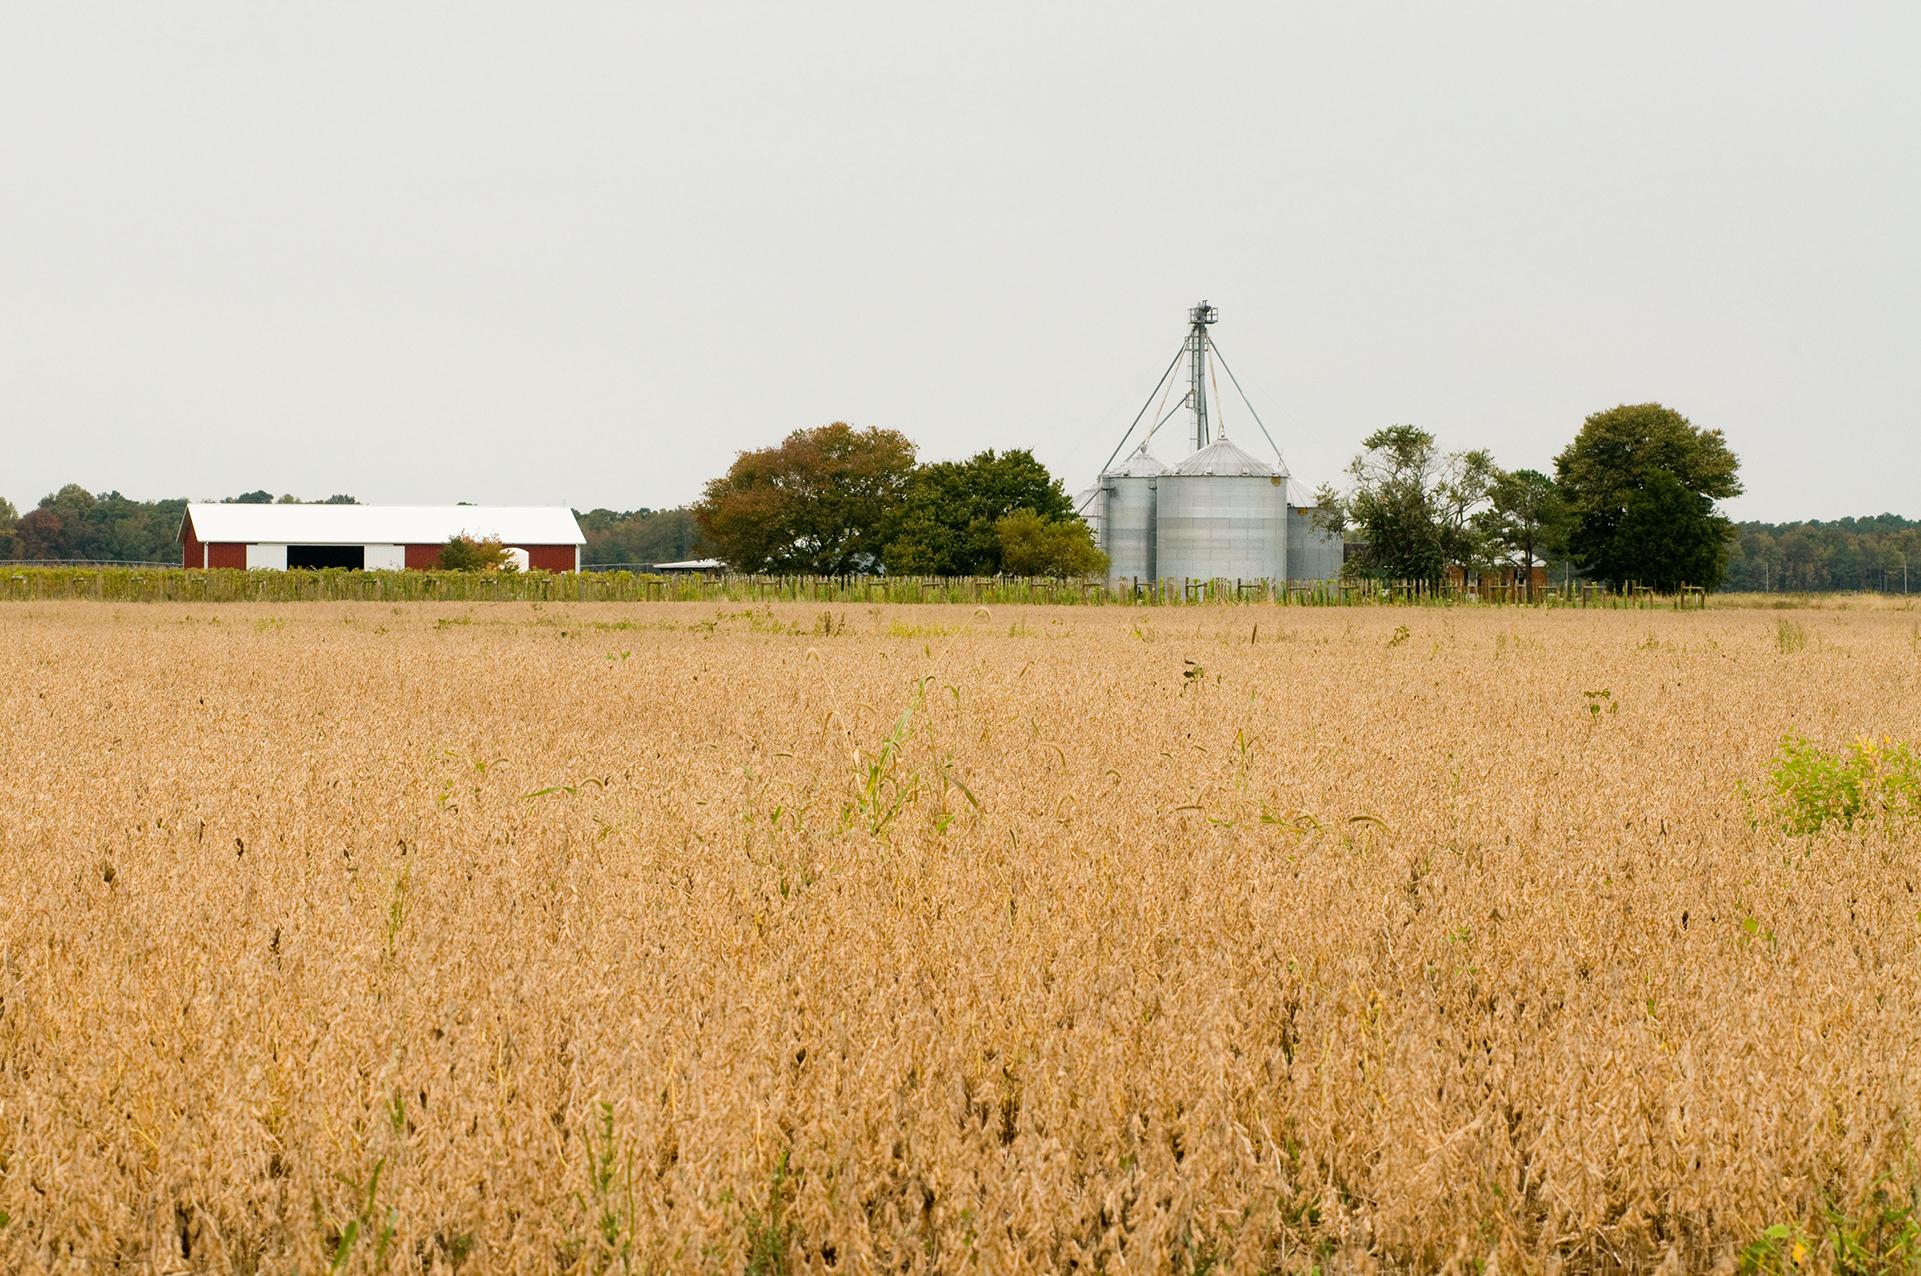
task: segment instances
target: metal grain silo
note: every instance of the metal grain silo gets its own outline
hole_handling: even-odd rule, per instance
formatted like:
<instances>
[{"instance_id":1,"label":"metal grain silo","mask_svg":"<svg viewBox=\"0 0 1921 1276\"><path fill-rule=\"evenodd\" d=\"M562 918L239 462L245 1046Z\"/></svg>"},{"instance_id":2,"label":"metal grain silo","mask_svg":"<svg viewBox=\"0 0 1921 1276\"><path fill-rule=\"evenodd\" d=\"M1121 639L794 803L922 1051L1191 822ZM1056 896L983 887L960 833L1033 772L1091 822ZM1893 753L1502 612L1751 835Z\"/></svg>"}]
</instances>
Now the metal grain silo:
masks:
<instances>
[{"instance_id":1,"label":"metal grain silo","mask_svg":"<svg viewBox=\"0 0 1921 1276\"><path fill-rule=\"evenodd\" d=\"M1103 511L1098 542L1110 557L1109 580L1118 581L1131 579L1152 580L1156 578L1156 486L1167 469L1141 446L1118 467L1103 474L1100 481Z\"/></svg>"},{"instance_id":2,"label":"metal grain silo","mask_svg":"<svg viewBox=\"0 0 1921 1276\"><path fill-rule=\"evenodd\" d=\"M1331 534L1315 524L1314 517L1317 511L1317 496L1289 478L1287 486L1288 502L1287 559L1289 580L1300 582L1314 582L1334 579L1340 576L1344 560L1344 543L1340 536Z\"/></svg>"},{"instance_id":3,"label":"metal grain silo","mask_svg":"<svg viewBox=\"0 0 1921 1276\"><path fill-rule=\"evenodd\" d=\"M1288 578L1295 582L1314 582L1334 579L1340 576L1343 562L1344 546L1340 538L1331 536L1315 524L1313 507L1290 507L1288 513L1288 537L1287 548Z\"/></svg>"},{"instance_id":4,"label":"metal grain silo","mask_svg":"<svg viewBox=\"0 0 1921 1276\"><path fill-rule=\"evenodd\" d=\"M1155 566L1159 578L1179 581L1224 579L1241 581L1284 580L1287 574L1287 478L1282 472L1258 460L1223 438L1199 450L1159 479L1155 515L1157 556Z\"/></svg>"}]
</instances>

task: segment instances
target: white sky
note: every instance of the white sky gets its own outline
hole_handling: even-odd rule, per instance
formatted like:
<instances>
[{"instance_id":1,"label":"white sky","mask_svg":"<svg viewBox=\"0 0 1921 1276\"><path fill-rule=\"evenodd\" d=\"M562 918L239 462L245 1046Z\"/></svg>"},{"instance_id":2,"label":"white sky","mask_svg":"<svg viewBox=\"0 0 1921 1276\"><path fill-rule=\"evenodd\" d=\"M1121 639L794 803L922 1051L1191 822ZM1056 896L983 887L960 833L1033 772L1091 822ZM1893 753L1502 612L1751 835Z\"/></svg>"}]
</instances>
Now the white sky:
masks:
<instances>
[{"instance_id":1,"label":"white sky","mask_svg":"<svg viewBox=\"0 0 1921 1276\"><path fill-rule=\"evenodd\" d=\"M140 497L225 495L252 488L383 501L675 505L743 450L832 419L901 428L932 458L1029 445L1074 488L1092 477L1180 341L1187 307L1204 296L1220 307L1219 344L1305 483L1333 478L1371 428L1410 421L1515 466L1547 466L1589 411L1655 398L1729 434L1750 491L1732 510L1752 519L1921 511L1921 163L1921 6L1902 4L1382 4L704 3L82 3L0 2L0 492L24 507L67 480ZM1226 431L1253 451L1259 435L1230 400Z\"/></svg>"}]
</instances>

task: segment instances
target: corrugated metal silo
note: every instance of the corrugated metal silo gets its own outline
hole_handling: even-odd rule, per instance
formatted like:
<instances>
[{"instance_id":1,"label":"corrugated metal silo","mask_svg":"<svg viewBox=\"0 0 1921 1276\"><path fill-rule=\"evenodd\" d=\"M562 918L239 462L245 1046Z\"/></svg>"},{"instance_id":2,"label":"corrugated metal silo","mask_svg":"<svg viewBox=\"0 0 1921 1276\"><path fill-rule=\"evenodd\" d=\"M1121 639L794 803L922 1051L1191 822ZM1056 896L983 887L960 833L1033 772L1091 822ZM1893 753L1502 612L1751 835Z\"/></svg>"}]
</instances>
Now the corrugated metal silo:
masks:
<instances>
[{"instance_id":1,"label":"corrugated metal silo","mask_svg":"<svg viewBox=\"0 0 1921 1276\"><path fill-rule=\"evenodd\" d=\"M1288 482L1288 534L1287 547L1288 575L1291 580L1308 582L1329 580L1340 577L1344 560L1344 543L1340 536L1330 534L1314 524L1313 518L1318 506L1317 495L1290 478Z\"/></svg>"},{"instance_id":2,"label":"corrugated metal silo","mask_svg":"<svg viewBox=\"0 0 1921 1276\"><path fill-rule=\"evenodd\" d=\"M1344 555L1342 539L1330 535L1313 523L1313 508L1290 506L1288 513L1288 537L1287 548L1288 576L1292 581L1309 582L1334 579L1340 576Z\"/></svg>"},{"instance_id":3,"label":"corrugated metal silo","mask_svg":"<svg viewBox=\"0 0 1921 1276\"><path fill-rule=\"evenodd\" d=\"M1226 439L1220 439L1185 459L1159 480L1155 515L1158 577L1178 581L1224 579L1245 581L1282 580L1287 574L1287 477L1278 470L1248 455Z\"/></svg>"},{"instance_id":4,"label":"corrugated metal silo","mask_svg":"<svg viewBox=\"0 0 1921 1276\"><path fill-rule=\"evenodd\" d=\"M1099 543L1110 557L1109 580L1118 581L1133 579L1152 580L1156 578L1156 521L1157 485L1167 468L1144 449L1144 445L1119 466L1101 476L1103 516Z\"/></svg>"}]
</instances>

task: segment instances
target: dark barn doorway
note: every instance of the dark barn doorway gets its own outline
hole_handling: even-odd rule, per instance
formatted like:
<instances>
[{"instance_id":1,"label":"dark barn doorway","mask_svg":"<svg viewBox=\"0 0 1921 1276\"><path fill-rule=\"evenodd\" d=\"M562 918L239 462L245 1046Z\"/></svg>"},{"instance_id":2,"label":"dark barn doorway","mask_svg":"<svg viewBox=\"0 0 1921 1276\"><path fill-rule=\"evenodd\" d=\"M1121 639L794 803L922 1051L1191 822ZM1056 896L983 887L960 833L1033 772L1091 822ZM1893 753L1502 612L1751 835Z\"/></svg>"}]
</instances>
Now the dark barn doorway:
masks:
<instances>
[{"instance_id":1,"label":"dark barn doorway","mask_svg":"<svg viewBox=\"0 0 1921 1276\"><path fill-rule=\"evenodd\" d=\"M287 551L287 565L289 569L344 568L358 570L364 569L365 547L360 545L325 545L319 546L289 545Z\"/></svg>"}]
</instances>

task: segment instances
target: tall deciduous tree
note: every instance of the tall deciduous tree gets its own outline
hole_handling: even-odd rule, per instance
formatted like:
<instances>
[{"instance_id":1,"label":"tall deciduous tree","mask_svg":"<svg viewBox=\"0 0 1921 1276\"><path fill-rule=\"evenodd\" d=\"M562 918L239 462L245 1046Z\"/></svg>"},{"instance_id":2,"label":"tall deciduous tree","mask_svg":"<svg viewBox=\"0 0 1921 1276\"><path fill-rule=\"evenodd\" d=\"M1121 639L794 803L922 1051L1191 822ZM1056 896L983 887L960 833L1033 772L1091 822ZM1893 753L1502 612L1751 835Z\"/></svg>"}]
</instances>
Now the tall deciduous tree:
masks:
<instances>
[{"instance_id":1,"label":"tall deciduous tree","mask_svg":"<svg viewBox=\"0 0 1921 1276\"><path fill-rule=\"evenodd\" d=\"M1668 592L1684 584L1715 588L1725 574L1734 527L1715 504L1742 492L1737 460L1720 430L1695 428L1683 415L1656 403L1625 405L1589 416L1575 440L1556 458L1556 474L1570 514L1568 549L1583 574L1614 585L1635 582Z\"/></svg>"},{"instance_id":2,"label":"tall deciduous tree","mask_svg":"<svg viewBox=\"0 0 1921 1276\"><path fill-rule=\"evenodd\" d=\"M14 558L14 532L19 518L17 507L4 497L0 497L0 558Z\"/></svg>"},{"instance_id":3,"label":"tall deciduous tree","mask_svg":"<svg viewBox=\"0 0 1921 1276\"><path fill-rule=\"evenodd\" d=\"M1491 486L1484 522L1493 542L1515 557L1530 599L1533 586L1531 571L1536 557L1559 549L1564 541L1567 512L1557 484L1550 476L1530 468L1503 473Z\"/></svg>"},{"instance_id":4,"label":"tall deciduous tree","mask_svg":"<svg viewBox=\"0 0 1921 1276\"><path fill-rule=\"evenodd\" d=\"M75 534L75 530L49 505L43 504L19 518L14 534L16 557L26 560L55 560L87 557Z\"/></svg>"},{"instance_id":5,"label":"tall deciduous tree","mask_svg":"<svg viewBox=\"0 0 1921 1276\"><path fill-rule=\"evenodd\" d=\"M1623 563L1632 565L1623 576L1667 593L1689 584L1718 585L1728 565L1731 524L1715 513L1711 500L1689 489L1674 474L1658 469L1650 472L1640 488L1631 493L1610 541L1612 550Z\"/></svg>"},{"instance_id":6,"label":"tall deciduous tree","mask_svg":"<svg viewBox=\"0 0 1921 1276\"><path fill-rule=\"evenodd\" d=\"M1442 542L1447 565L1459 568L1465 583L1493 564L1499 546L1489 532L1487 519L1493 487L1503 475L1486 449L1476 449L1449 455L1443 459L1435 492L1442 530Z\"/></svg>"},{"instance_id":7,"label":"tall deciduous tree","mask_svg":"<svg viewBox=\"0 0 1921 1276\"><path fill-rule=\"evenodd\" d=\"M1030 511L1043 521L1080 523L1061 484L1028 450L1014 449L1000 454L988 449L964 461L941 461L920 466L909 485L896 534L883 553L887 570L894 574L956 576L996 574L1003 570L1004 541L998 522L1018 510ZM1017 574L1035 574L1007 567Z\"/></svg>"},{"instance_id":8,"label":"tall deciduous tree","mask_svg":"<svg viewBox=\"0 0 1921 1276\"><path fill-rule=\"evenodd\" d=\"M776 447L741 453L725 475L710 481L693 512L700 529L724 561L737 570L837 575L877 571L884 547L892 540L915 463L915 446L898 431L870 427L858 431L843 422L792 433Z\"/></svg>"},{"instance_id":9,"label":"tall deciduous tree","mask_svg":"<svg viewBox=\"0 0 1921 1276\"><path fill-rule=\"evenodd\" d=\"M1438 583L1452 564L1472 572L1487 558L1485 530L1479 516L1486 507L1488 492L1499 473L1486 451L1442 453L1433 434L1409 424L1379 429L1362 441L1364 450L1346 467L1351 486L1345 494L1325 485L1317 495L1316 523L1335 536L1355 532L1360 542L1349 568L1381 579Z\"/></svg>"}]
</instances>

